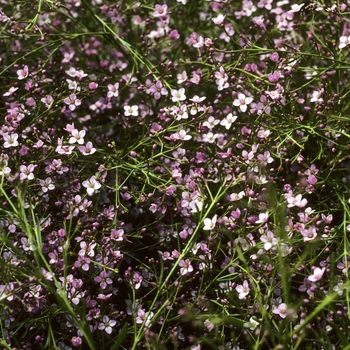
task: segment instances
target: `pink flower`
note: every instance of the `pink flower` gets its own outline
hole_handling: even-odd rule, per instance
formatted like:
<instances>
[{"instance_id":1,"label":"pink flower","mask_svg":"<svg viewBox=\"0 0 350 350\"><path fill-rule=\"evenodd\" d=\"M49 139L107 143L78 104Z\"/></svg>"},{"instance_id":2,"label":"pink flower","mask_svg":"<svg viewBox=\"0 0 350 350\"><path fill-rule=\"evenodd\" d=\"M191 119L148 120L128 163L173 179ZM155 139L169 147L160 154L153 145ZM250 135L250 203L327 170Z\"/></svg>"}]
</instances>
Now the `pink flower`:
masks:
<instances>
[{"instance_id":1,"label":"pink flower","mask_svg":"<svg viewBox=\"0 0 350 350\"><path fill-rule=\"evenodd\" d=\"M138 272L134 272L133 275L132 279L132 283L135 289L136 290L140 288L143 278Z\"/></svg>"},{"instance_id":2,"label":"pink flower","mask_svg":"<svg viewBox=\"0 0 350 350\"><path fill-rule=\"evenodd\" d=\"M189 259L185 259L187 260L182 260L179 262L180 270L181 275L185 275L193 271L193 268Z\"/></svg>"},{"instance_id":3,"label":"pink flower","mask_svg":"<svg viewBox=\"0 0 350 350\"><path fill-rule=\"evenodd\" d=\"M117 97L119 94L119 83L115 83L114 85L110 84L108 86L108 91L107 96L108 98Z\"/></svg>"},{"instance_id":4,"label":"pink flower","mask_svg":"<svg viewBox=\"0 0 350 350\"><path fill-rule=\"evenodd\" d=\"M47 96L42 98L41 101L42 102L45 104L46 108L48 108L52 105L53 101L53 97L51 95L47 95Z\"/></svg>"},{"instance_id":5,"label":"pink flower","mask_svg":"<svg viewBox=\"0 0 350 350\"><path fill-rule=\"evenodd\" d=\"M26 78L28 75L28 67L26 64L23 68L23 70L19 70L17 71L18 79L18 80L22 80Z\"/></svg>"},{"instance_id":6,"label":"pink flower","mask_svg":"<svg viewBox=\"0 0 350 350\"><path fill-rule=\"evenodd\" d=\"M263 153L265 154L259 154L257 157L259 161L262 166L266 166L268 163L272 163L274 161L272 157L271 158L270 153L271 152L267 151L265 152Z\"/></svg>"},{"instance_id":7,"label":"pink flower","mask_svg":"<svg viewBox=\"0 0 350 350\"><path fill-rule=\"evenodd\" d=\"M264 8L268 10L271 10L272 8L271 3L272 5L273 0L260 0L258 4L256 5L260 8Z\"/></svg>"},{"instance_id":8,"label":"pink flower","mask_svg":"<svg viewBox=\"0 0 350 350\"><path fill-rule=\"evenodd\" d=\"M240 285L236 286L236 290L239 294L239 299L244 299L249 293L249 285L247 281L245 279L242 285Z\"/></svg>"},{"instance_id":9,"label":"pink flower","mask_svg":"<svg viewBox=\"0 0 350 350\"><path fill-rule=\"evenodd\" d=\"M167 6L166 4L162 5L156 4L155 7L155 11L153 12L153 16L156 17L162 17L167 15Z\"/></svg>"},{"instance_id":10,"label":"pink flower","mask_svg":"<svg viewBox=\"0 0 350 350\"><path fill-rule=\"evenodd\" d=\"M321 268L323 269L318 268L314 268L316 269L312 272L314 273L308 277L308 280L312 282L314 282L319 281L322 277L325 271L325 267Z\"/></svg>"},{"instance_id":11,"label":"pink flower","mask_svg":"<svg viewBox=\"0 0 350 350\"><path fill-rule=\"evenodd\" d=\"M110 276L109 275L106 271L102 271L99 275L94 278L94 281L100 284L100 288L102 289L106 289L108 285L113 283L112 279L108 277Z\"/></svg>"},{"instance_id":12,"label":"pink flower","mask_svg":"<svg viewBox=\"0 0 350 350\"><path fill-rule=\"evenodd\" d=\"M304 238L304 242L310 241L316 238L317 236L317 232L315 227L313 226L310 227L310 228L302 230L301 233L302 234Z\"/></svg>"},{"instance_id":13,"label":"pink flower","mask_svg":"<svg viewBox=\"0 0 350 350\"><path fill-rule=\"evenodd\" d=\"M278 314L281 318L285 318L287 315L287 304L283 303L282 303L276 308L272 310L274 311L271 311L275 314Z\"/></svg>"},{"instance_id":14,"label":"pink flower","mask_svg":"<svg viewBox=\"0 0 350 350\"><path fill-rule=\"evenodd\" d=\"M78 149L83 155L90 155L96 152L96 150L93 146L92 142L90 141L88 141L86 145L87 146L79 146Z\"/></svg>"},{"instance_id":15,"label":"pink flower","mask_svg":"<svg viewBox=\"0 0 350 350\"><path fill-rule=\"evenodd\" d=\"M138 324L144 324L146 328L147 328L151 327L152 323L151 325L152 318L154 315L154 313L149 311L150 312L146 312L142 309L138 309L137 313L136 322Z\"/></svg>"},{"instance_id":16,"label":"pink flower","mask_svg":"<svg viewBox=\"0 0 350 350\"><path fill-rule=\"evenodd\" d=\"M81 105L81 100L78 99L76 95L74 93L70 95L68 99L67 97L64 101L64 103L68 105L68 108L72 111L74 111L75 110L77 106Z\"/></svg>"}]
</instances>

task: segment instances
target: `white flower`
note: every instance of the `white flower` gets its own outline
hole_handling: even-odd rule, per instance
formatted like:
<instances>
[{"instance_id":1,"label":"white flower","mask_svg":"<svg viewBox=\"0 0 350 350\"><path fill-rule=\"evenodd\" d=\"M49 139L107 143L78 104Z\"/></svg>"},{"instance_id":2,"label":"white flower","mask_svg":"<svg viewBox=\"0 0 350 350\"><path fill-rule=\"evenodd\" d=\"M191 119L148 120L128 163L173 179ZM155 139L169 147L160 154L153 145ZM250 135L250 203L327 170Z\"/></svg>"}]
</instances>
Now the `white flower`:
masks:
<instances>
[{"instance_id":1,"label":"white flower","mask_svg":"<svg viewBox=\"0 0 350 350\"><path fill-rule=\"evenodd\" d=\"M137 116L139 115L138 110L139 107L136 105L131 106L127 105L125 106L124 107L124 115L127 116Z\"/></svg>"},{"instance_id":2,"label":"white flower","mask_svg":"<svg viewBox=\"0 0 350 350\"><path fill-rule=\"evenodd\" d=\"M71 90L78 91L82 90L81 89L77 82L75 81L69 80L71 79L66 79L66 80L68 84L68 88Z\"/></svg>"},{"instance_id":3,"label":"white flower","mask_svg":"<svg viewBox=\"0 0 350 350\"><path fill-rule=\"evenodd\" d=\"M300 11L300 10L304 5L304 3L303 3L299 5L298 4L294 4L291 6L291 10L287 11L290 13L295 13Z\"/></svg>"},{"instance_id":4,"label":"white flower","mask_svg":"<svg viewBox=\"0 0 350 350\"><path fill-rule=\"evenodd\" d=\"M52 179L49 177L44 180L40 180L39 182L42 187L42 192L46 193L47 192L50 190L56 189L55 188L55 187L53 183L52 184Z\"/></svg>"},{"instance_id":5,"label":"white flower","mask_svg":"<svg viewBox=\"0 0 350 350\"><path fill-rule=\"evenodd\" d=\"M26 179L30 180L34 179L34 175L33 173L34 169L34 165L32 164L27 165L29 166L23 165L21 165L20 168L21 173L20 174L20 180L22 181Z\"/></svg>"},{"instance_id":6,"label":"white flower","mask_svg":"<svg viewBox=\"0 0 350 350\"><path fill-rule=\"evenodd\" d=\"M311 97L310 102L322 102L323 100L322 95L323 91L313 91L312 95L312 99Z\"/></svg>"},{"instance_id":7,"label":"white flower","mask_svg":"<svg viewBox=\"0 0 350 350\"><path fill-rule=\"evenodd\" d=\"M253 98L251 97L246 97L243 93L239 93L238 96L238 97L235 101L234 99L233 105L239 107L242 112L245 112L247 109L247 105L249 105L253 100Z\"/></svg>"},{"instance_id":8,"label":"white flower","mask_svg":"<svg viewBox=\"0 0 350 350\"><path fill-rule=\"evenodd\" d=\"M250 328L248 329L253 330L259 325L259 322L253 317L251 317L249 321L249 322L244 323L244 325L242 325L246 328Z\"/></svg>"},{"instance_id":9,"label":"white flower","mask_svg":"<svg viewBox=\"0 0 350 350\"><path fill-rule=\"evenodd\" d=\"M220 135L218 134L214 134L211 132L206 133L208 134L203 134L202 142L203 140L203 142L214 143L216 138Z\"/></svg>"},{"instance_id":10,"label":"white flower","mask_svg":"<svg viewBox=\"0 0 350 350\"><path fill-rule=\"evenodd\" d=\"M9 92L4 93L3 96L9 96L13 94L17 89L18 91L18 87L12 87L7 91Z\"/></svg>"},{"instance_id":11,"label":"white flower","mask_svg":"<svg viewBox=\"0 0 350 350\"><path fill-rule=\"evenodd\" d=\"M226 129L228 130L238 117L237 116L233 116L232 112L231 114L230 112L220 123L220 125L225 126Z\"/></svg>"},{"instance_id":12,"label":"white flower","mask_svg":"<svg viewBox=\"0 0 350 350\"><path fill-rule=\"evenodd\" d=\"M18 146L18 140L17 142L18 136L19 135L15 133L10 135L6 133L7 134L3 134L3 137L5 142L3 146L4 146L4 148L14 147Z\"/></svg>"},{"instance_id":13,"label":"white flower","mask_svg":"<svg viewBox=\"0 0 350 350\"><path fill-rule=\"evenodd\" d=\"M261 176L256 176L254 179L256 184L263 184L268 183L268 180L266 179L266 175L259 175Z\"/></svg>"},{"instance_id":14,"label":"white flower","mask_svg":"<svg viewBox=\"0 0 350 350\"><path fill-rule=\"evenodd\" d=\"M341 36L339 39L340 42L338 46L339 49L345 48L346 46L350 44L350 36Z\"/></svg>"},{"instance_id":15,"label":"white flower","mask_svg":"<svg viewBox=\"0 0 350 350\"><path fill-rule=\"evenodd\" d=\"M119 83L115 83L114 85L112 84L108 84L108 91L107 96L108 98L117 97L119 94Z\"/></svg>"},{"instance_id":16,"label":"white flower","mask_svg":"<svg viewBox=\"0 0 350 350\"><path fill-rule=\"evenodd\" d=\"M287 198L288 203L287 207L290 208L296 206L300 208L301 208L305 207L307 203L307 199L303 199L301 194L299 194L295 197L291 196L292 197Z\"/></svg>"},{"instance_id":17,"label":"white flower","mask_svg":"<svg viewBox=\"0 0 350 350\"><path fill-rule=\"evenodd\" d=\"M70 67L69 70L65 71L65 73L72 77L76 77L77 75L77 71L74 67Z\"/></svg>"},{"instance_id":18,"label":"white flower","mask_svg":"<svg viewBox=\"0 0 350 350\"><path fill-rule=\"evenodd\" d=\"M265 213L260 213L259 216L259 220L256 221L256 223L266 223L268 219L269 213L267 210Z\"/></svg>"},{"instance_id":19,"label":"white flower","mask_svg":"<svg viewBox=\"0 0 350 350\"><path fill-rule=\"evenodd\" d=\"M204 221L204 226L203 230L210 230L214 229L214 228L216 224L217 218L217 216L216 213L212 219L208 218L205 218Z\"/></svg>"},{"instance_id":20,"label":"white flower","mask_svg":"<svg viewBox=\"0 0 350 350\"><path fill-rule=\"evenodd\" d=\"M245 196L245 192L243 191L239 192L238 194L236 193L232 193L230 196L230 201L237 201L241 199Z\"/></svg>"},{"instance_id":21,"label":"white flower","mask_svg":"<svg viewBox=\"0 0 350 350\"><path fill-rule=\"evenodd\" d=\"M173 102L183 101L186 100L185 91L185 89L183 88L178 89L180 90L174 90L176 89L171 90L172 98L171 98Z\"/></svg>"},{"instance_id":22,"label":"white flower","mask_svg":"<svg viewBox=\"0 0 350 350\"><path fill-rule=\"evenodd\" d=\"M177 74L177 83L180 84L186 81L187 81L187 73L188 72L184 71L181 73Z\"/></svg>"},{"instance_id":23,"label":"white flower","mask_svg":"<svg viewBox=\"0 0 350 350\"><path fill-rule=\"evenodd\" d=\"M224 22L226 16L225 16L221 14L220 13L217 17L213 18L212 17L212 21L215 23L213 24L220 25Z\"/></svg>"},{"instance_id":24,"label":"white flower","mask_svg":"<svg viewBox=\"0 0 350 350\"><path fill-rule=\"evenodd\" d=\"M102 320L103 322L98 325L98 329L101 330L106 330L104 331L108 334L111 334L112 332L112 327L114 327L115 326L117 322L114 320L110 320L109 317L105 316L104 315Z\"/></svg>"},{"instance_id":25,"label":"white flower","mask_svg":"<svg viewBox=\"0 0 350 350\"><path fill-rule=\"evenodd\" d=\"M17 71L18 79L19 80L25 79L28 75L28 67L26 64L23 68L23 70L19 70Z\"/></svg>"},{"instance_id":26,"label":"white flower","mask_svg":"<svg viewBox=\"0 0 350 350\"><path fill-rule=\"evenodd\" d=\"M189 135L188 135L186 131L183 129L179 131L179 132L172 135L175 140L181 140L185 141L190 139L193 137Z\"/></svg>"},{"instance_id":27,"label":"white flower","mask_svg":"<svg viewBox=\"0 0 350 350\"><path fill-rule=\"evenodd\" d=\"M86 131L85 130L79 131L77 129L73 129L71 132L72 137L69 139L69 143L72 144L72 143L76 143L80 144L80 145L84 143L84 137L86 133Z\"/></svg>"},{"instance_id":28,"label":"white flower","mask_svg":"<svg viewBox=\"0 0 350 350\"><path fill-rule=\"evenodd\" d=\"M87 188L87 191L88 195L92 195L94 192L100 188L101 188L101 184L97 181L95 176L92 176L91 178L87 180L82 183L85 188Z\"/></svg>"}]
</instances>

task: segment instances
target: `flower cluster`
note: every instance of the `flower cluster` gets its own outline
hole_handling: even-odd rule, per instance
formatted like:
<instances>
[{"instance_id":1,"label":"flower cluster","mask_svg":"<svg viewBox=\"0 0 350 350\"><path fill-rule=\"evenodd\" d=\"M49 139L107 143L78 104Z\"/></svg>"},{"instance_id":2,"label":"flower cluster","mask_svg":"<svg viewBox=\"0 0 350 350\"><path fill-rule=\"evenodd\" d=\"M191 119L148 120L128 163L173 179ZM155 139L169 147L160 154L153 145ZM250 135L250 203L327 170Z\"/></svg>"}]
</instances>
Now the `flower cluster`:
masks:
<instances>
[{"instance_id":1,"label":"flower cluster","mask_svg":"<svg viewBox=\"0 0 350 350\"><path fill-rule=\"evenodd\" d=\"M59 348L66 349L142 348L207 349L318 348L345 348L349 342L349 245L349 187L350 175L348 118L349 4L341 0L329 6L318 1L296 5L287 0L197 1L138 2L118 1L42 1L38 7L4 0L0 9L1 43L6 50L0 52L1 69L0 180L0 270L0 319L3 347L15 349Z\"/></svg>"}]
</instances>

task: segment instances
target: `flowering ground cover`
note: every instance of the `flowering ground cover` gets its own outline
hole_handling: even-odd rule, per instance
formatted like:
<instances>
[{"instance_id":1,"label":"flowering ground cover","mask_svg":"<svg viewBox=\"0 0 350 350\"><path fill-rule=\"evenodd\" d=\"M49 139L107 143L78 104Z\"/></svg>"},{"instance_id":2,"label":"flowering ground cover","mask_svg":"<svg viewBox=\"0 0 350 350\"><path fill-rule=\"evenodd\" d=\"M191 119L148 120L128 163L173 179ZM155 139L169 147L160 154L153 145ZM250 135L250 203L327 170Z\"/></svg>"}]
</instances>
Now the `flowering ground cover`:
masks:
<instances>
[{"instance_id":1,"label":"flowering ground cover","mask_svg":"<svg viewBox=\"0 0 350 350\"><path fill-rule=\"evenodd\" d=\"M350 233L349 185L350 177L349 57L350 39L350 2L321 0L304 3L290 0L153 1L51 0L22 1L0 0L0 96L0 349L204 349L301 349L350 349L349 237Z\"/></svg>"}]
</instances>

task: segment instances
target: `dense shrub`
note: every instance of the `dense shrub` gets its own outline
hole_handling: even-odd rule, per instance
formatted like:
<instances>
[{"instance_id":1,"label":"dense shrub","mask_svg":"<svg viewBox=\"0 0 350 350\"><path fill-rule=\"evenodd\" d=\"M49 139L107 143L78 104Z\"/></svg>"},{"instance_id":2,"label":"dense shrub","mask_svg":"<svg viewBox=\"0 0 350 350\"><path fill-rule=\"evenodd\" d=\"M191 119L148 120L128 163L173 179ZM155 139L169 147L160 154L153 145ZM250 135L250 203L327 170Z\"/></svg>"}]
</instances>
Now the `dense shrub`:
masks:
<instances>
[{"instance_id":1,"label":"dense shrub","mask_svg":"<svg viewBox=\"0 0 350 350\"><path fill-rule=\"evenodd\" d=\"M204 1L168 0L164 4L151 1L39 0L35 2L2 0L0 12L1 63L0 222L1 245L0 258L0 344L3 349L236 349L349 349L349 285L348 280L349 232L349 78L349 4L344 0L296 4L286 0Z\"/></svg>"}]
</instances>

